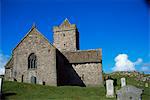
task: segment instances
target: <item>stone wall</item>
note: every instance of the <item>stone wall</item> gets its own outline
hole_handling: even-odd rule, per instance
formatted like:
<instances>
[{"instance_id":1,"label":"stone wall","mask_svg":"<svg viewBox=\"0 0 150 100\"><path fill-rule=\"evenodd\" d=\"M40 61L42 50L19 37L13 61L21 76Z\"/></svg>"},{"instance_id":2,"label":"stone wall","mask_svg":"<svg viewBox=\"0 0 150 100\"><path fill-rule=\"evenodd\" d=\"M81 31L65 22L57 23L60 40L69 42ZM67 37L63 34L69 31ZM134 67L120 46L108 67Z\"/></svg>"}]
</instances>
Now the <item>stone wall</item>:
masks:
<instances>
[{"instance_id":1,"label":"stone wall","mask_svg":"<svg viewBox=\"0 0 150 100\"><path fill-rule=\"evenodd\" d=\"M56 50L56 61L57 75L57 84L58 86L65 85L68 83L68 78L67 69L68 67L67 66L69 62L68 61L59 50Z\"/></svg>"},{"instance_id":2,"label":"stone wall","mask_svg":"<svg viewBox=\"0 0 150 100\"><path fill-rule=\"evenodd\" d=\"M12 81L13 81L13 75L12 77L13 72L12 74L13 71L12 70L14 69L10 68L6 68L5 71L5 80Z\"/></svg>"},{"instance_id":3,"label":"stone wall","mask_svg":"<svg viewBox=\"0 0 150 100\"><path fill-rule=\"evenodd\" d=\"M75 74L71 74L73 73L72 72L76 73L76 75L79 77L69 78L71 79L71 83L78 83L82 84L81 83L85 85L86 86L90 86L101 85L103 84L102 73L102 50L100 49L96 49L92 50L82 50L63 52L64 55L67 59L71 65L72 66L68 68L72 68L67 72L70 72L70 75L68 76L73 77L71 76ZM76 81L79 80L78 82Z\"/></svg>"},{"instance_id":4,"label":"stone wall","mask_svg":"<svg viewBox=\"0 0 150 100\"><path fill-rule=\"evenodd\" d=\"M66 60L66 58L58 49L57 51L57 84L58 86L67 85L74 86L72 85L81 86L85 86L85 85L78 74L72 66L71 62L70 64L67 58Z\"/></svg>"},{"instance_id":5,"label":"stone wall","mask_svg":"<svg viewBox=\"0 0 150 100\"><path fill-rule=\"evenodd\" d=\"M53 45L61 51L75 51L79 49L79 34L78 32L75 24L70 24L68 20L66 20L59 26L55 26L53 29L53 34L54 32L53 37L54 41Z\"/></svg>"},{"instance_id":6,"label":"stone wall","mask_svg":"<svg viewBox=\"0 0 150 100\"><path fill-rule=\"evenodd\" d=\"M30 31L28 33L21 41L16 47L13 51L12 57L5 67L6 68L5 75L5 79L8 80L12 80L12 79L19 82L24 82L31 83L31 78L32 76L36 77L36 83L39 84L44 84L53 86L68 85L90 86L94 86L103 84L102 75L102 50L100 49L88 50L79 50L79 34L77 28L75 24L70 24L69 20L65 20L60 26L57 26L53 28L54 36L54 46L50 44L48 40L34 27L32 27ZM28 58L30 54L32 54L33 52L36 56L37 60L37 68L31 69L28 68Z\"/></svg>"},{"instance_id":7,"label":"stone wall","mask_svg":"<svg viewBox=\"0 0 150 100\"><path fill-rule=\"evenodd\" d=\"M13 53L14 62L13 71L13 77L19 82L25 82L30 83L31 81L31 76L37 77L36 78L38 84L42 84L44 81L46 85L50 85L55 86L57 85L56 68L56 48L55 48L40 34L36 28L34 28L30 30L30 31L25 37L17 46L14 50ZM34 53L37 57L37 68L33 69L28 69L28 58L31 53Z\"/></svg>"},{"instance_id":8,"label":"stone wall","mask_svg":"<svg viewBox=\"0 0 150 100\"><path fill-rule=\"evenodd\" d=\"M5 80L7 80L12 81L13 79L13 72L12 74L13 70L13 55L5 66L5 78L4 76Z\"/></svg>"},{"instance_id":9,"label":"stone wall","mask_svg":"<svg viewBox=\"0 0 150 100\"><path fill-rule=\"evenodd\" d=\"M73 67L83 82L86 86L98 86L103 84L103 81L102 76L103 78L102 73L102 67L101 63L84 63L82 64L72 64Z\"/></svg>"}]
</instances>

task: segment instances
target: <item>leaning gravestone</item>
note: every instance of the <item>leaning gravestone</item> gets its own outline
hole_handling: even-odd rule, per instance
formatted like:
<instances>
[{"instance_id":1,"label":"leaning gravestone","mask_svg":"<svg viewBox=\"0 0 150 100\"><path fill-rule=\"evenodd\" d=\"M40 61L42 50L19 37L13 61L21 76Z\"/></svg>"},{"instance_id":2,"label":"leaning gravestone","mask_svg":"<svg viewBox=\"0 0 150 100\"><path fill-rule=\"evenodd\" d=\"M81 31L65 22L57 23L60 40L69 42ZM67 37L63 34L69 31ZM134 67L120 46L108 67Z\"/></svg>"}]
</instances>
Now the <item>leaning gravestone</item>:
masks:
<instances>
[{"instance_id":1,"label":"leaning gravestone","mask_svg":"<svg viewBox=\"0 0 150 100\"><path fill-rule=\"evenodd\" d=\"M114 91L113 80L109 80L111 79L107 80L106 81L106 97L110 98L114 97Z\"/></svg>"},{"instance_id":2,"label":"leaning gravestone","mask_svg":"<svg viewBox=\"0 0 150 100\"><path fill-rule=\"evenodd\" d=\"M143 91L142 89L136 88L137 87L130 85L128 85L121 88L121 89L117 91L117 100L141 100L141 95Z\"/></svg>"},{"instance_id":3,"label":"leaning gravestone","mask_svg":"<svg viewBox=\"0 0 150 100\"><path fill-rule=\"evenodd\" d=\"M126 82L125 78L121 78L121 87L126 86Z\"/></svg>"}]
</instances>

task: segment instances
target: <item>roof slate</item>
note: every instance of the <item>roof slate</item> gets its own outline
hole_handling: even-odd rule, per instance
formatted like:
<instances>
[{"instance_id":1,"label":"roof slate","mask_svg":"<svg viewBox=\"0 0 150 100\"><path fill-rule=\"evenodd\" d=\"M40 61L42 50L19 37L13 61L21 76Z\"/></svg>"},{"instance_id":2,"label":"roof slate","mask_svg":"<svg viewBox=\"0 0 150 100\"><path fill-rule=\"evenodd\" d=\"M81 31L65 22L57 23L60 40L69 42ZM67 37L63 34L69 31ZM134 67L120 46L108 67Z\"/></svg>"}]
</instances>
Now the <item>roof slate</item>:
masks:
<instances>
[{"instance_id":1,"label":"roof slate","mask_svg":"<svg viewBox=\"0 0 150 100\"><path fill-rule=\"evenodd\" d=\"M88 63L89 61L89 63L93 62L93 63L97 62L97 63L102 61L102 50L100 49L97 49L93 50L80 50L68 52L63 52L63 53L67 59L68 59L70 63Z\"/></svg>"}]
</instances>

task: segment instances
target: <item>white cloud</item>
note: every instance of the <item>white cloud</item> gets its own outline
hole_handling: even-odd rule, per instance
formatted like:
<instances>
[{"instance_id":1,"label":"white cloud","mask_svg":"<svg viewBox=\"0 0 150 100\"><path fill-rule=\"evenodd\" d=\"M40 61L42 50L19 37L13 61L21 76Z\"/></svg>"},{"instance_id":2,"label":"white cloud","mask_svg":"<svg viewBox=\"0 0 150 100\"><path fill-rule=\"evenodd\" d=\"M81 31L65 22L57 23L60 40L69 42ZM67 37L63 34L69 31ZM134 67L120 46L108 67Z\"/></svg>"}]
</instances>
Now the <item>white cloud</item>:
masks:
<instances>
[{"instance_id":1,"label":"white cloud","mask_svg":"<svg viewBox=\"0 0 150 100\"><path fill-rule=\"evenodd\" d=\"M143 61L141 58L138 58L136 62L133 64L137 65L141 64Z\"/></svg>"},{"instance_id":2,"label":"white cloud","mask_svg":"<svg viewBox=\"0 0 150 100\"><path fill-rule=\"evenodd\" d=\"M150 73L150 63L144 63L142 67L141 68L142 73L143 72Z\"/></svg>"},{"instance_id":3,"label":"white cloud","mask_svg":"<svg viewBox=\"0 0 150 100\"><path fill-rule=\"evenodd\" d=\"M115 65L112 69L114 70L112 71L135 71L135 69L136 71L135 66L141 64L143 60L140 58L137 59L137 61L133 62L132 61L128 59L128 55L126 54L120 54L116 57L115 57L114 61L115 59Z\"/></svg>"},{"instance_id":4,"label":"white cloud","mask_svg":"<svg viewBox=\"0 0 150 100\"><path fill-rule=\"evenodd\" d=\"M5 71L5 68L4 67L8 60L8 56L4 55L0 50L0 75L3 75Z\"/></svg>"}]
</instances>

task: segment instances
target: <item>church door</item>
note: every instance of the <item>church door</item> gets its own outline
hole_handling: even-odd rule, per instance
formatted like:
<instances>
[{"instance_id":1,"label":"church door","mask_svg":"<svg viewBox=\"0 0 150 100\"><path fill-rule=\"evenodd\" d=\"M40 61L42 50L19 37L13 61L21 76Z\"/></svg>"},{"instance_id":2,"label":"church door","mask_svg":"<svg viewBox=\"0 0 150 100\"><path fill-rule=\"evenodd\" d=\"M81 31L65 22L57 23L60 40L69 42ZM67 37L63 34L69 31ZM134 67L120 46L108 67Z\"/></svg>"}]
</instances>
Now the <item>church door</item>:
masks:
<instances>
[{"instance_id":1,"label":"church door","mask_svg":"<svg viewBox=\"0 0 150 100\"><path fill-rule=\"evenodd\" d=\"M31 83L36 84L36 77L32 76L31 79Z\"/></svg>"}]
</instances>

